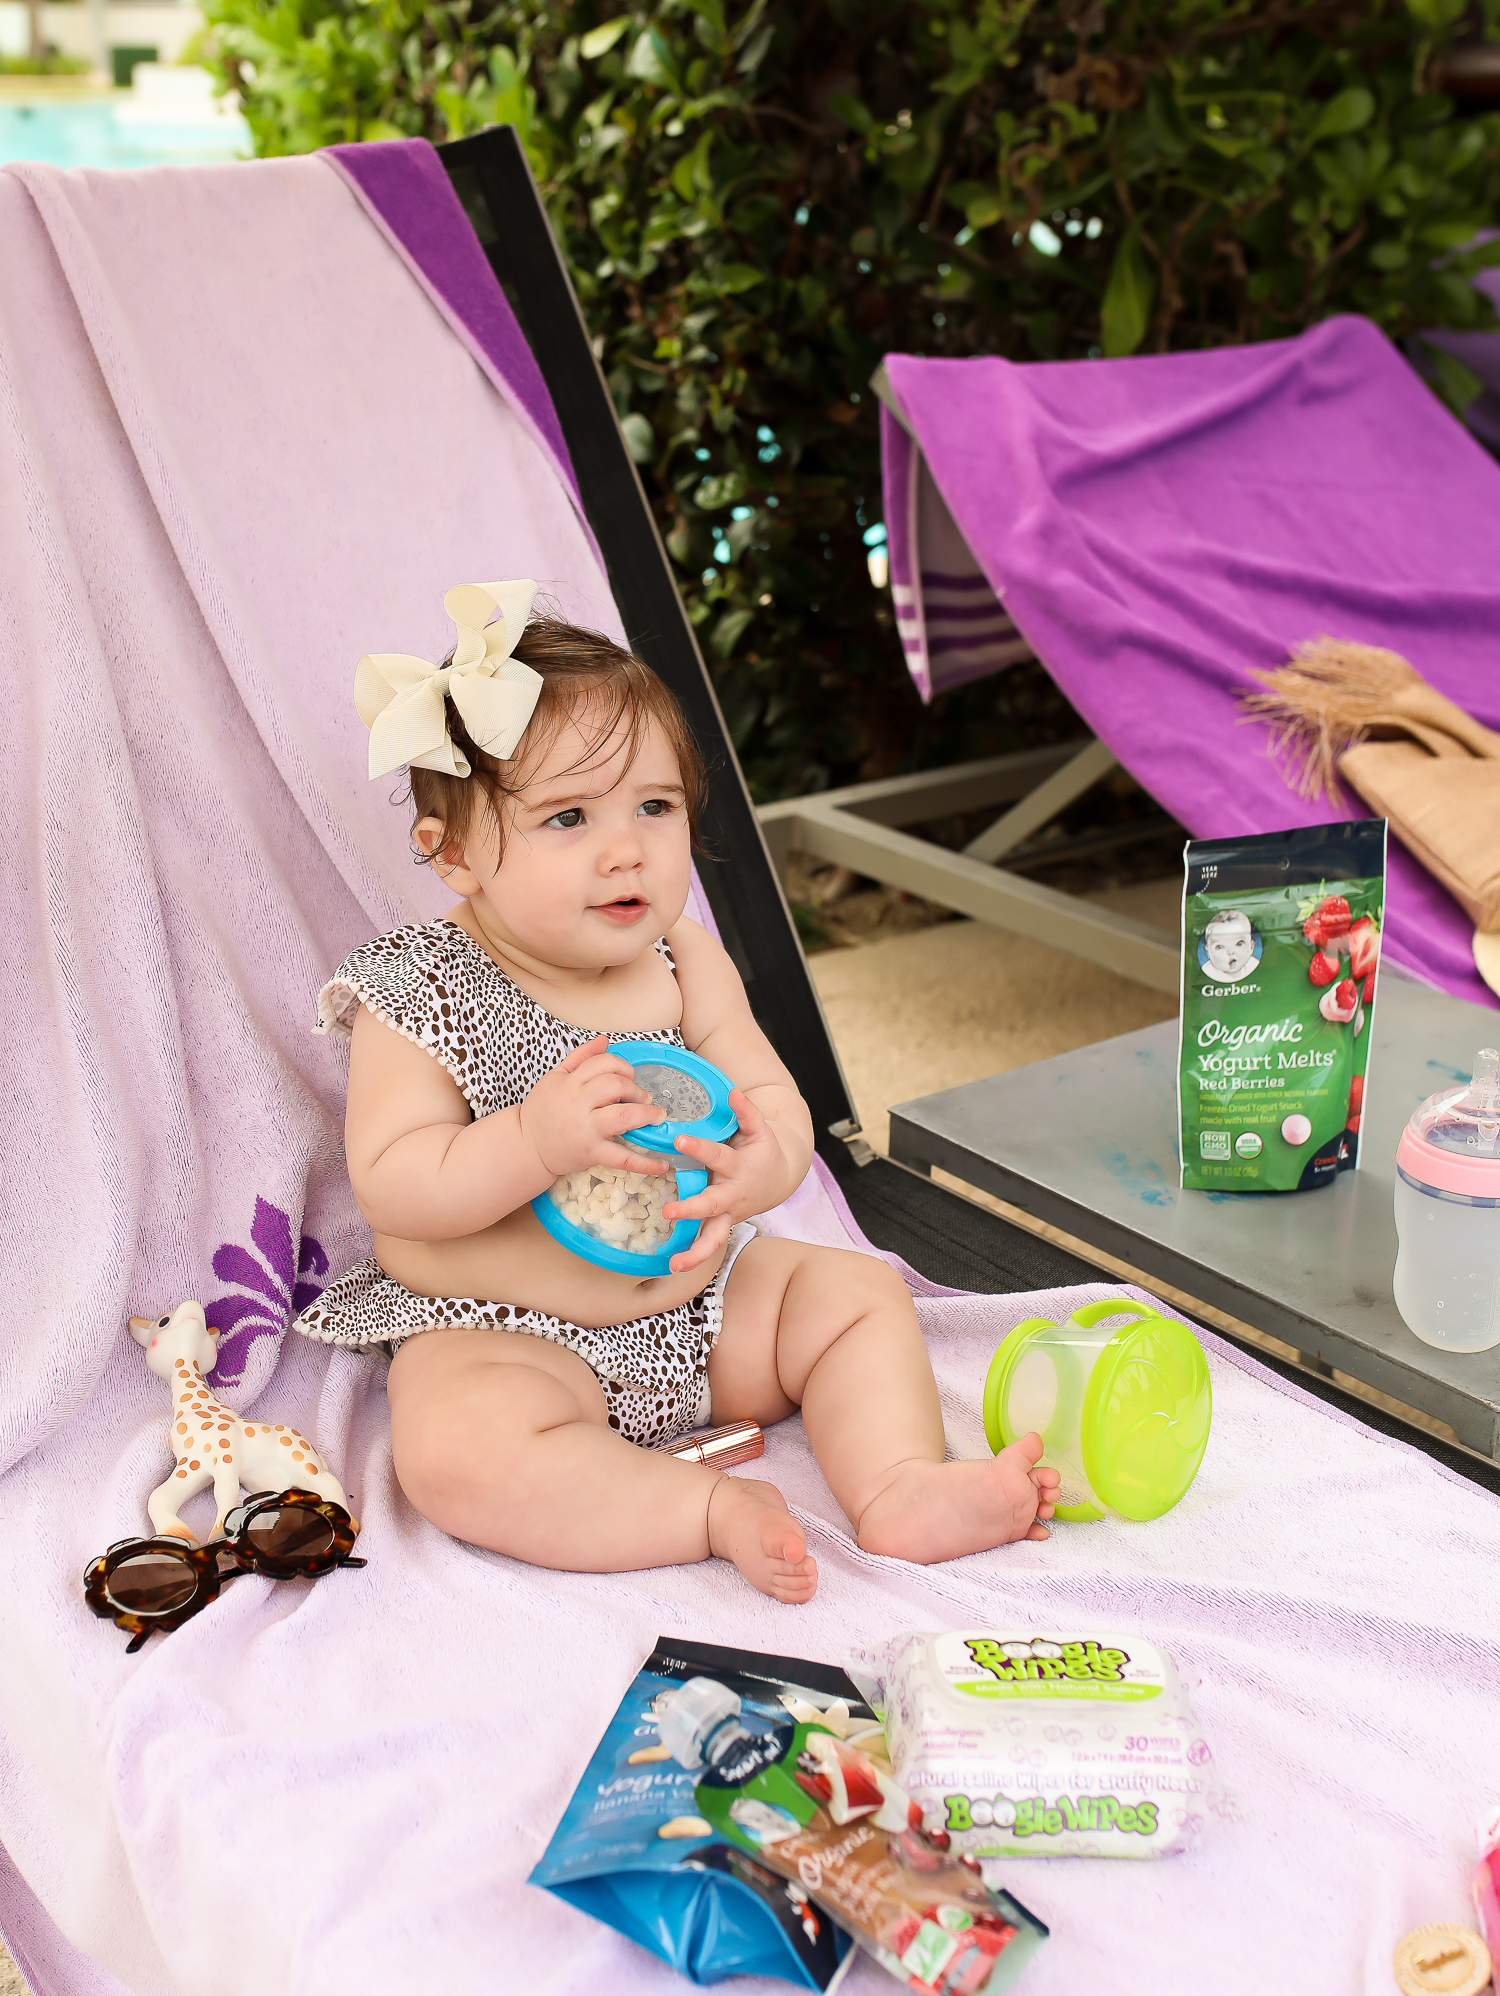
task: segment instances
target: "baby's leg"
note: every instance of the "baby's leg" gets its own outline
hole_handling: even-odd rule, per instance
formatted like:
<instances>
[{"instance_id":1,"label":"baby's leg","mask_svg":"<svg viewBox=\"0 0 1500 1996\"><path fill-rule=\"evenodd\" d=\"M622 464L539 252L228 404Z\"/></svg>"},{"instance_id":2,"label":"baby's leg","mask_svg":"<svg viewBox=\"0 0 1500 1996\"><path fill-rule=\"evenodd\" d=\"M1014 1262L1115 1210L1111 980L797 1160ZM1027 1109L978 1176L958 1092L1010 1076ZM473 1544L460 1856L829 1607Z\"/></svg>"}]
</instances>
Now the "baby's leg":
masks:
<instances>
[{"instance_id":1,"label":"baby's leg","mask_svg":"<svg viewBox=\"0 0 1500 1996\"><path fill-rule=\"evenodd\" d=\"M810 1443L863 1548L926 1564L1024 1538L1046 1538L1057 1482L1056 1472L1035 1468L1043 1445L1030 1435L993 1458L947 1463L938 1393L910 1295L890 1266L868 1255L761 1238L741 1252L726 1283L723 1331L709 1365L714 1420L779 1420L800 1404Z\"/></svg>"},{"instance_id":2,"label":"baby's leg","mask_svg":"<svg viewBox=\"0 0 1500 1996\"><path fill-rule=\"evenodd\" d=\"M816 1583L802 1534L774 1489L633 1445L609 1428L600 1382L576 1353L521 1332L445 1329L417 1334L400 1346L388 1382L394 1467L404 1492L423 1516L455 1536L545 1568L605 1572L696 1562L716 1553L730 1558L758 1588L783 1600L806 1599Z\"/></svg>"}]
</instances>

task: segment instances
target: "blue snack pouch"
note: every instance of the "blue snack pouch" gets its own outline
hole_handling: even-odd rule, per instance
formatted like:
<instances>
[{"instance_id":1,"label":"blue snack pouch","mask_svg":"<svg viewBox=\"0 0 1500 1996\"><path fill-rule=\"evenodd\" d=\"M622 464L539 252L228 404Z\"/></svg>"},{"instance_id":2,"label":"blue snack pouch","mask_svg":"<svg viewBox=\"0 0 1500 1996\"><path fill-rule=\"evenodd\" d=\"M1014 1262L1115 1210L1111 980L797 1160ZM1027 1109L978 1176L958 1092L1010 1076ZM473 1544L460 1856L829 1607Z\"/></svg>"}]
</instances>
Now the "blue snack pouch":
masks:
<instances>
[{"instance_id":1,"label":"blue snack pouch","mask_svg":"<svg viewBox=\"0 0 1500 1996\"><path fill-rule=\"evenodd\" d=\"M531 1879L655 1953L699 1985L741 1974L773 1976L817 1992L831 1990L853 1953L852 1941L799 1887L782 1878L756 1857L719 1836L698 1813L695 1775L671 1758L659 1740L658 1713L688 1678L704 1673L727 1679L766 1721L786 1718L783 1693L822 1707L843 1703L850 1712L879 1725L842 1669L662 1638L633 1682L600 1741Z\"/></svg>"}]
</instances>

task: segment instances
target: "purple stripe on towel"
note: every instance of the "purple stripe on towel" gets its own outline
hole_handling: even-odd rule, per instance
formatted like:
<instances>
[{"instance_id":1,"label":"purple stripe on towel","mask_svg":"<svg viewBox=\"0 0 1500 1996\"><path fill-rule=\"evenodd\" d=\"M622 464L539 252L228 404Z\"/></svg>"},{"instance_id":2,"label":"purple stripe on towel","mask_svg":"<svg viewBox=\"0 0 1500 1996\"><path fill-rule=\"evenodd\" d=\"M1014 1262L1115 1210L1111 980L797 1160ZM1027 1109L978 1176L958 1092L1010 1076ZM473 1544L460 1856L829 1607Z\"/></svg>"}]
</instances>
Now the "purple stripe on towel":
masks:
<instances>
[{"instance_id":1,"label":"purple stripe on towel","mask_svg":"<svg viewBox=\"0 0 1500 1996\"><path fill-rule=\"evenodd\" d=\"M1013 629L1002 633L957 635L949 637L928 637L926 648L930 656L963 651L977 657L986 651L1003 649L1017 643L1018 635Z\"/></svg>"},{"instance_id":2,"label":"purple stripe on towel","mask_svg":"<svg viewBox=\"0 0 1500 1996\"><path fill-rule=\"evenodd\" d=\"M921 573L922 588L941 588L961 590L991 589L990 583L983 574L952 575L923 569Z\"/></svg>"},{"instance_id":3,"label":"purple stripe on towel","mask_svg":"<svg viewBox=\"0 0 1500 1996\"><path fill-rule=\"evenodd\" d=\"M946 623L970 623L999 619L1010 625L1010 619L997 601L993 600L989 603L964 607L924 604L926 619L929 626Z\"/></svg>"},{"instance_id":4,"label":"purple stripe on towel","mask_svg":"<svg viewBox=\"0 0 1500 1996\"><path fill-rule=\"evenodd\" d=\"M426 140L410 139L335 145L327 151L356 185L414 265L464 327L534 423L577 492L577 480L549 392L527 342L435 152Z\"/></svg>"}]
</instances>

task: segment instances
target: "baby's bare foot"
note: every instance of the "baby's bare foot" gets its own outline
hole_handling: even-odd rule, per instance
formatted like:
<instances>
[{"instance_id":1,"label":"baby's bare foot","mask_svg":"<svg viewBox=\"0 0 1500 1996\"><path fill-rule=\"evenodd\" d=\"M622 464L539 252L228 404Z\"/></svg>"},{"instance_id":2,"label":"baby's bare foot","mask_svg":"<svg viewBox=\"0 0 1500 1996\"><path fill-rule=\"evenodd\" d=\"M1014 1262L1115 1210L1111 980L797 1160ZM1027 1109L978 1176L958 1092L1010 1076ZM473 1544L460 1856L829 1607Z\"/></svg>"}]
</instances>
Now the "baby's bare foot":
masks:
<instances>
[{"instance_id":1,"label":"baby's bare foot","mask_svg":"<svg viewBox=\"0 0 1500 1996\"><path fill-rule=\"evenodd\" d=\"M708 1512L709 1543L712 1554L729 1559L756 1588L787 1604L810 1600L817 1586L816 1562L807 1554L805 1537L778 1491L770 1483L723 1475L711 1493Z\"/></svg>"},{"instance_id":2,"label":"baby's bare foot","mask_svg":"<svg viewBox=\"0 0 1500 1996\"><path fill-rule=\"evenodd\" d=\"M1056 1470L1036 1468L1044 1446L1033 1432L989 1459L939 1463L919 1460L901 1464L857 1520L858 1544L866 1550L927 1564L985 1550L1023 1538L1044 1539L1050 1535L1040 1520L1052 1516L1059 1480Z\"/></svg>"}]
</instances>

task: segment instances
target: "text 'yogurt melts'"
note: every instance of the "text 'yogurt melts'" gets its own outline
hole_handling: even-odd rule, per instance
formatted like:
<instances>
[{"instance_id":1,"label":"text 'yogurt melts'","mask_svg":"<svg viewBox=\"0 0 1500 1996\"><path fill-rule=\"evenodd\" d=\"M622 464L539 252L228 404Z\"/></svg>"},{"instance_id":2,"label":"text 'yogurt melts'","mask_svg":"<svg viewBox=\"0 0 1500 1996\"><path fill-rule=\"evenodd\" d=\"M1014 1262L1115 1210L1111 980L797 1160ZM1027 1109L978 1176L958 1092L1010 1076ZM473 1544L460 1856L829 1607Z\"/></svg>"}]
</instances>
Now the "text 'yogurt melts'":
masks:
<instances>
[{"instance_id":1,"label":"text 'yogurt melts'","mask_svg":"<svg viewBox=\"0 0 1500 1996\"><path fill-rule=\"evenodd\" d=\"M1183 1850L1196 1841L1211 1816L1234 1814L1188 1699L1165 1652L1135 1635L986 1632L907 1635L845 1654L845 1667L862 1693L883 1715L894 1775L923 1808L927 1828L947 1830L958 1853L982 1859L1032 1855L1153 1857Z\"/></svg>"},{"instance_id":2,"label":"text 'yogurt melts'","mask_svg":"<svg viewBox=\"0 0 1500 1996\"><path fill-rule=\"evenodd\" d=\"M663 1207L678 1196L674 1173L640 1173L600 1166L565 1174L554 1182L549 1195L565 1219L602 1241L630 1253L655 1254L674 1231L676 1221L663 1218Z\"/></svg>"}]
</instances>

